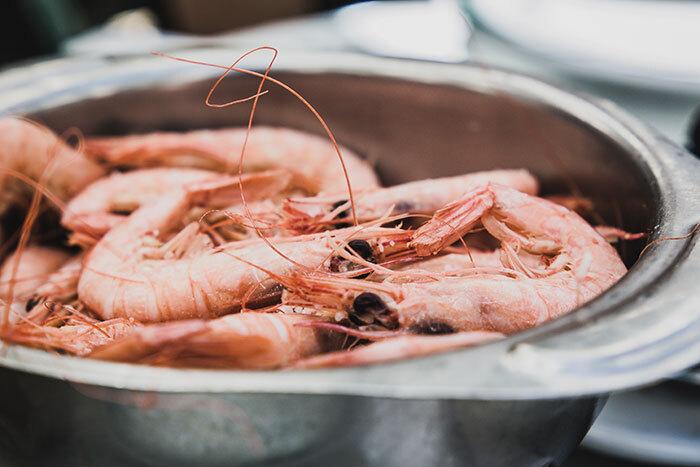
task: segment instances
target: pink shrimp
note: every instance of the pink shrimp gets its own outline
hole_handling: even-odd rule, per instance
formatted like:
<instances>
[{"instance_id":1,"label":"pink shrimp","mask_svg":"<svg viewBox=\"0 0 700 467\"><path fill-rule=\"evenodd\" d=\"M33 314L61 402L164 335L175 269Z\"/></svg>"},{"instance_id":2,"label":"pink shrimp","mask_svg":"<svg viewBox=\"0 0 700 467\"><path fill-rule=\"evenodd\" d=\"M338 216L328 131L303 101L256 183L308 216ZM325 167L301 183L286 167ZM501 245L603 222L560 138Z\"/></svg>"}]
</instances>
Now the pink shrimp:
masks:
<instances>
[{"instance_id":1,"label":"pink shrimp","mask_svg":"<svg viewBox=\"0 0 700 467\"><path fill-rule=\"evenodd\" d=\"M136 329L125 337L97 349L90 354L90 358L127 362L140 362L181 366L218 367L252 369L269 369L285 367L300 359L338 347L328 332L310 327L301 327L294 324L318 320L312 317L272 313L247 312L211 320L191 320L147 325Z\"/></svg>"},{"instance_id":2,"label":"pink shrimp","mask_svg":"<svg viewBox=\"0 0 700 467\"><path fill-rule=\"evenodd\" d=\"M372 220L386 215L410 213L431 215L438 209L477 187L489 183L497 183L509 186L529 194L536 194L538 190L538 182L527 170L499 170L479 172L452 177L415 181L391 187L359 192L356 197L356 213L360 221ZM289 229L300 233L317 230L347 221L350 206L349 201L341 196L317 196L304 198L291 198L286 200L282 208Z\"/></svg>"},{"instance_id":3,"label":"pink shrimp","mask_svg":"<svg viewBox=\"0 0 700 467\"><path fill-rule=\"evenodd\" d=\"M13 302L9 319L10 325L0 330L0 337L6 341L49 350L58 350L77 355L86 355L95 348L126 334L129 329L137 324L133 321L121 319L101 321L65 303L74 302L77 294L77 283L82 267L82 256L78 255L66 261L52 273L38 280L30 298L24 306L18 307L19 302ZM42 247L40 264L46 264L46 258L57 256L55 251ZM25 255L38 255L37 247L31 247L24 251ZM66 259L67 254L63 254L57 257Z\"/></svg>"},{"instance_id":4,"label":"pink shrimp","mask_svg":"<svg viewBox=\"0 0 700 467\"><path fill-rule=\"evenodd\" d=\"M409 244L420 255L430 255L439 251L481 222L488 232L501 242L502 257L509 260L502 270L483 271L478 268L467 270L461 275L414 283L376 283L365 280L321 277L300 274L284 285L292 292L287 295L287 304L308 306L315 303L346 310L349 316L355 316L365 324L375 324L391 328L412 329L418 332L446 332L479 330L510 333L526 329L561 315L595 297L611 286L627 271L614 249L589 225L576 214L556 204L501 186L490 185L477 189L437 212L434 218L417 230ZM533 267L531 259L523 260L525 255L539 256L541 260Z\"/></svg>"},{"instance_id":5,"label":"pink shrimp","mask_svg":"<svg viewBox=\"0 0 700 467\"><path fill-rule=\"evenodd\" d=\"M388 244L398 238L409 239L403 229L362 228L297 238L275 239L276 249L271 249L269 240L238 242L194 255L183 257L165 255L160 259L147 259L141 253L144 235L154 232L166 233L177 226L184 213L200 201L205 192L193 190L174 192L155 203L141 207L125 221L109 231L88 255L78 286L79 299L90 309L104 319L119 317L132 318L142 322L195 318L210 318L240 310L247 292L256 290L250 299L250 305L257 306L279 296L281 289L262 270L284 275L299 267L313 269L331 263L339 268L343 258L334 261L333 254L343 249L343 236L349 236L357 242L385 238L387 245L376 249L387 254L393 247ZM242 179L246 191L254 192L255 183L265 183L260 174L247 174ZM365 242L360 246L366 250L371 247ZM371 250L366 256L375 255Z\"/></svg>"},{"instance_id":6,"label":"pink shrimp","mask_svg":"<svg viewBox=\"0 0 700 467\"><path fill-rule=\"evenodd\" d=\"M29 190L23 181L18 180L18 175L26 177L37 182L41 179L43 187L60 201L66 201L90 183L104 174L104 169L96 163L86 158L79 152L70 147L51 131L32 122L17 118L5 117L0 119L0 214L6 212L10 205L15 204L18 199L22 199Z\"/></svg>"},{"instance_id":7,"label":"pink shrimp","mask_svg":"<svg viewBox=\"0 0 700 467\"><path fill-rule=\"evenodd\" d=\"M461 332L444 335L407 335L389 338L364 346L360 346L350 350L342 350L310 357L299 361L293 365L294 368L303 369L348 366L356 366L381 363L423 356L476 345L492 341L504 337L501 333L475 331L473 332Z\"/></svg>"},{"instance_id":8,"label":"pink shrimp","mask_svg":"<svg viewBox=\"0 0 700 467\"><path fill-rule=\"evenodd\" d=\"M199 130L182 133L164 132L109 138L92 138L86 140L86 147L89 154L112 165L134 167L160 165L198 167L202 168L236 170L247 132L247 128L227 128L215 130ZM251 129L245 152L244 172L274 169L286 169L295 176L295 185L304 187L310 193L326 192L330 193L343 192L346 188L346 179L337 166L337 155L329 142L318 136L286 128L258 127ZM379 182L371 166L349 150L343 149L344 159L352 186L358 189L378 187Z\"/></svg>"},{"instance_id":9,"label":"pink shrimp","mask_svg":"<svg viewBox=\"0 0 700 467\"><path fill-rule=\"evenodd\" d=\"M41 306L37 308L24 318L3 331L2 338L9 342L26 345L48 350L57 350L80 356L87 356L95 349L114 342L131 334L139 325L133 321L119 318L105 321L99 321L84 314L68 308L68 313L63 313L67 308L58 307L61 313L59 317L53 315L54 308Z\"/></svg>"}]
</instances>

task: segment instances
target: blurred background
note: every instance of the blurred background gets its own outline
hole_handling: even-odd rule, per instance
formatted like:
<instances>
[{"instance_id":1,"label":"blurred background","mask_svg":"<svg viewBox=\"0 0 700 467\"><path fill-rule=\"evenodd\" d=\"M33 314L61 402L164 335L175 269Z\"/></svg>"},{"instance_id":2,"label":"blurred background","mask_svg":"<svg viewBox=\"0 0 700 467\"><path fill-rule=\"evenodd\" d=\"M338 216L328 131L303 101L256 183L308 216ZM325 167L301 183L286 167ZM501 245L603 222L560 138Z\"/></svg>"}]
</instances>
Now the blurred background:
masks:
<instances>
[{"instance_id":1,"label":"blurred background","mask_svg":"<svg viewBox=\"0 0 700 467\"><path fill-rule=\"evenodd\" d=\"M58 53L63 42L72 36L100 25L120 12L142 8L152 13L151 17L158 26L166 30L194 34L215 34L278 19L316 12L327 11L354 2L347 0L98 0L5 0L0 7L0 38L2 45L0 49L0 64Z\"/></svg>"},{"instance_id":2,"label":"blurred background","mask_svg":"<svg viewBox=\"0 0 700 467\"><path fill-rule=\"evenodd\" d=\"M375 55L449 62L470 60L526 72L564 86L609 98L647 121L678 142L686 143L693 109L700 100L700 59L695 49L700 40L700 1L684 0L444 0L363 2L348 0L5 0L0 6L0 69L62 56L112 58L202 46L220 46L240 49L265 44L277 46L281 51L293 49L317 49L361 52Z\"/></svg>"},{"instance_id":3,"label":"blurred background","mask_svg":"<svg viewBox=\"0 0 700 467\"><path fill-rule=\"evenodd\" d=\"M39 83L42 78L89 68L111 60L146 54L153 50L168 51L204 46L245 50L262 44L276 46L283 55L286 50L328 50L454 63L470 61L512 69L542 78L569 90L586 93L621 106L669 138L693 150L700 148L696 109L700 106L700 0L444 0L365 2L339 0L6 0L0 3L0 66L8 72L0 76L0 88ZM696 375L652 388L613 396L589 435L567 467L661 465L700 465L700 376ZM55 63L53 67L25 68L30 74L18 72L20 65Z\"/></svg>"}]
</instances>

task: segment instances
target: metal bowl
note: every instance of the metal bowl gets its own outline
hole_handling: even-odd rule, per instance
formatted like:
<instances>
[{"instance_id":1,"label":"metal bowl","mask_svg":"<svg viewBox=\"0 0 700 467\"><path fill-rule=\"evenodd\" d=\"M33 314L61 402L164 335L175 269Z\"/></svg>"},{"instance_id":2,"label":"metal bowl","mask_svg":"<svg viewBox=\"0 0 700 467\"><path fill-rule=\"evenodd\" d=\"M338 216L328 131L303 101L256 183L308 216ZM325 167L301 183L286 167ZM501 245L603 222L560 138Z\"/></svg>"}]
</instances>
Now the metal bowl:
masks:
<instances>
[{"instance_id":1,"label":"metal bowl","mask_svg":"<svg viewBox=\"0 0 700 467\"><path fill-rule=\"evenodd\" d=\"M696 284L700 269L700 252L694 235L655 243L637 260L642 244L627 244L621 252L631 271L605 294L568 315L531 330L480 347L373 367L328 370L257 372L167 369L78 359L16 346L5 346L0 356L0 388L7 402L0 407L1 450L8 461L101 463L108 457L117 465L127 462L149 465L444 465L533 466L558 465L578 444L599 410L601 398L609 391L643 385L681 371L700 361L700 294ZM598 202L599 212L608 223L634 231L649 230L652 240L687 234L700 219L700 162L609 103L578 96L528 77L479 65L451 66L333 54L315 55L284 54L275 65L273 75L297 88L325 116L338 139L375 162L386 184L496 167L528 167L542 179L545 192L560 192L574 186ZM217 70L156 58L142 58L73 76L44 93L40 84L0 97L0 112L25 114L59 131L75 125L87 134L100 134L243 124L249 108L245 105L221 110L206 109L202 102ZM272 85L255 118L259 124L282 125L320 133L318 125L300 103ZM250 95L257 81L232 75L219 90L220 99ZM227 51L205 50L181 54L225 65L238 54ZM251 59L247 66L260 69L265 63Z\"/></svg>"}]
</instances>

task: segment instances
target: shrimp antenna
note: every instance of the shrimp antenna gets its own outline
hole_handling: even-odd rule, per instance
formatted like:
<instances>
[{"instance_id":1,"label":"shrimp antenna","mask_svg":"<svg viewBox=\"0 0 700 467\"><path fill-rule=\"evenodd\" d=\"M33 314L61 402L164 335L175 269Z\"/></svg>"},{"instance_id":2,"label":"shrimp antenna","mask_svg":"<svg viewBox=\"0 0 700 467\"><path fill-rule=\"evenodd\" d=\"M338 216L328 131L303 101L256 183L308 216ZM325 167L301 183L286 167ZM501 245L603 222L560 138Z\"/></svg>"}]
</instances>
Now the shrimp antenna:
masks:
<instances>
[{"instance_id":1,"label":"shrimp antenna","mask_svg":"<svg viewBox=\"0 0 700 467\"><path fill-rule=\"evenodd\" d=\"M663 242L669 241L673 241L684 240L693 237L700 229L700 223L696 223L690 231L684 235L672 236L661 237L651 241L643 248L638 257L641 258L651 247Z\"/></svg>"},{"instance_id":2,"label":"shrimp antenna","mask_svg":"<svg viewBox=\"0 0 700 467\"><path fill-rule=\"evenodd\" d=\"M153 55L162 57L186 63L213 67L226 70L223 75L219 78L207 96L208 101L214 90L230 71L234 71L245 74L262 78L257 93L244 99L240 99L231 102L227 105L253 100L253 108L251 114L251 120L257 103L257 99L263 94L261 92L264 81L269 81L287 91L300 101L314 116L318 120L332 144L339 159L346 182L353 220L354 224L358 225L358 219L356 211L354 195L347 169L340 146L325 120L320 114L301 94L285 83L281 81L269 76L269 72L276 57L278 52L276 48L269 46L261 46L249 51L244 54L230 66L226 66L202 61L178 57L160 52L152 52ZM264 74L236 66L242 59L259 50L270 50L274 52L273 57ZM215 104L209 106L218 107L225 107L227 104Z\"/></svg>"},{"instance_id":3,"label":"shrimp antenna","mask_svg":"<svg viewBox=\"0 0 700 467\"><path fill-rule=\"evenodd\" d=\"M217 80L211 88L205 100L205 105L214 108L223 108L250 100L252 100L252 105L247 124L246 132L238 161L239 191L246 216L251 223L253 228L258 236L274 251L281 256L295 265L303 267L301 264L286 255L275 246L267 237L257 225L256 221L245 197L245 190L243 184L243 165L245 153L248 144L256 110L260 96L268 92L262 92L262 89L277 56L279 52L274 47L262 46L251 50L245 53L235 60ZM211 103L211 97L220 84L232 70L236 69L236 65L250 55L260 50L269 50L274 53L261 78L256 94L243 99L239 99L219 104L215 104Z\"/></svg>"}]
</instances>

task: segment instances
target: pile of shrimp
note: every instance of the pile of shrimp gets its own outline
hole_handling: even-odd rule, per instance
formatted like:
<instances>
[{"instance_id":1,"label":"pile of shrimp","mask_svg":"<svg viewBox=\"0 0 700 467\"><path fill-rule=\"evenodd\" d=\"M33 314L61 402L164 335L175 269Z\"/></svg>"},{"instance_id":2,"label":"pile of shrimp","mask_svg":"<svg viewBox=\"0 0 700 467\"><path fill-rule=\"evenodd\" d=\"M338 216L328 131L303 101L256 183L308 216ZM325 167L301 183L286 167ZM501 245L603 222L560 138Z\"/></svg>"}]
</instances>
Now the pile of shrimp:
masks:
<instances>
[{"instance_id":1,"label":"pile of shrimp","mask_svg":"<svg viewBox=\"0 0 700 467\"><path fill-rule=\"evenodd\" d=\"M265 74L237 68L238 60L222 75L234 70L261 77L256 95L224 104L207 103L211 108L252 101L249 123L243 127L82 138L78 144L68 144L70 134L58 135L32 121L7 117L0 119L0 215L23 212L23 224L14 230L3 220L3 261L0 271L1 336L4 341L87 358L167 366L260 369L336 367L384 362L491 342L559 317L601 294L625 274L626 268L611 242L638 237L607 226L594 227L574 211L584 202L570 197L540 198L538 180L525 169L493 170L382 187L372 165L335 141L326 123L302 96L329 138L290 129L253 125L253 115L267 80L298 96L297 92Z\"/></svg>"}]
</instances>

